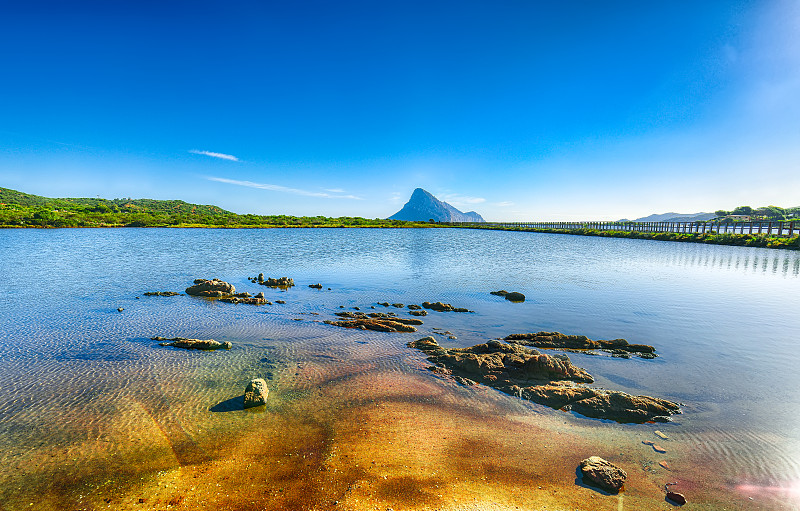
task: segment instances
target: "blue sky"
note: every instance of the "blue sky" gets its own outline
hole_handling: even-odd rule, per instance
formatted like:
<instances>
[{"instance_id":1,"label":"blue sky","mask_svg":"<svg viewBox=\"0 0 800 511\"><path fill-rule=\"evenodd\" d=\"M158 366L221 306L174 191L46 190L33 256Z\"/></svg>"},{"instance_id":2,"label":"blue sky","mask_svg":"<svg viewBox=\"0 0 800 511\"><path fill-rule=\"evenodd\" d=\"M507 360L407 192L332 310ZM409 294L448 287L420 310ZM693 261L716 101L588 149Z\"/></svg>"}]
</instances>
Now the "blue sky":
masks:
<instances>
[{"instance_id":1,"label":"blue sky","mask_svg":"<svg viewBox=\"0 0 800 511\"><path fill-rule=\"evenodd\" d=\"M32 2L3 4L0 28L0 185L44 196L148 197L217 205L241 213L385 217L397 211L418 186L464 210L476 210L489 220L612 219L672 211L690 213L744 205L800 206L800 1L616 2L346 2Z\"/></svg>"}]
</instances>

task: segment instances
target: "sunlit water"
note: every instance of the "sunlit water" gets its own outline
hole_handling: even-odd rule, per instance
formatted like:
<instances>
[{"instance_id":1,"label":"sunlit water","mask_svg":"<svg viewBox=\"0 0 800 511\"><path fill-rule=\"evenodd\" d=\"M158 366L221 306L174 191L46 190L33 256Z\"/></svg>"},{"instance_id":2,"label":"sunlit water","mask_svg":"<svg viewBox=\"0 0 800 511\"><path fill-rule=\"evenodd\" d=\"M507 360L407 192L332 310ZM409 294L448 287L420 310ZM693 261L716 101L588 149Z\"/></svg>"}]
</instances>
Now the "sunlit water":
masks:
<instances>
[{"instance_id":1,"label":"sunlit water","mask_svg":"<svg viewBox=\"0 0 800 511\"><path fill-rule=\"evenodd\" d=\"M800 253L775 250L577 236L448 229L291 229L0 230L0 344L0 509L72 509L204 506L262 509L352 509L488 509L623 509L669 508L660 487L676 480L697 509L800 509L800 355ZM513 333L546 330L655 345L660 356L654 360L570 354L571 360L595 376L597 386L679 401L685 412L668 425L620 425L550 410L488 389L461 387L427 372L424 357L404 345L437 329L450 330L458 339L436 336L444 346L467 346ZM409 303L441 301L476 311L472 314L430 313L417 334L386 334L341 329L321 323L341 307L367 309L382 301ZM287 301L286 305L233 305L185 296L144 297L145 291L182 291L197 277L222 278L241 290ZM575 480L575 468L584 453L612 458L630 473L625 494L613 497L584 487ZM162 348L148 338L156 335L230 340L233 350L209 353ZM269 378L271 404L261 414L242 410L238 403L245 384L253 377ZM293 277L298 286L283 292L251 284L246 278L259 274ZM266 490L245 488L221 474L251 473L250 463L258 463ZM500 289L523 292L529 299L516 305L488 293ZM640 441L657 440L668 450L661 456ZM670 439L659 441L652 430L661 429ZM319 281L322 291L306 287Z\"/></svg>"}]
</instances>

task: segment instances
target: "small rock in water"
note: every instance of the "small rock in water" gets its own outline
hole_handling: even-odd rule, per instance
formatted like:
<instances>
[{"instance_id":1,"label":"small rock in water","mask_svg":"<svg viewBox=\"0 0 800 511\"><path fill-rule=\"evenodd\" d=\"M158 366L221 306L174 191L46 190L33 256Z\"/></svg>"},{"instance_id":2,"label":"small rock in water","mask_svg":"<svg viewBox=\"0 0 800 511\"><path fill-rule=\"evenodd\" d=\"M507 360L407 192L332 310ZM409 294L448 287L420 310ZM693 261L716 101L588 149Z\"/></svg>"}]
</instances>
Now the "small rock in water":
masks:
<instances>
[{"instance_id":1,"label":"small rock in water","mask_svg":"<svg viewBox=\"0 0 800 511\"><path fill-rule=\"evenodd\" d=\"M121 307L117 309L120 313L121 312L125 309Z\"/></svg>"},{"instance_id":2,"label":"small rock in water","mask_svg":"<svg viewBox=\"0 0 800 511\"><path fill-rule=\"evenodd\" d=\"M243 400L244 408L247 408L264 405L268 396L269 392L265 379L252 379L246 388Z\"/></svg>"},{"instance_id":3,"label":"small rock in water","mask_svg":"<svg viewBox=\"0 0 800 511\"><path fill-rule=\"evenodd\" d=\"M284 304L287 303L283 300L276 300L275 303L278 304Z\"/></svg>"},{"instance_id":4,"label":"small rock in water","mask_svg":"<svg viewBox=\"0 0 800 511\"><path fill-rule=\"evenodd\" d=\"M660 431L655 429L654 434L663 439L667 439L669 438L667 435Z\"/></svg>"},{"instance_id":5,"label":"small rock in water","mask_svg":"<svg viewBox=\"0 0 800 511\"><path fill-rule=\"evenodd\" d=\"M663 468L671 471L671 469L669 465L666 461L660 461L658 464Z\"/></svg>"},{"instance_id":6,"label":"small rock in water","mask_svg":"<svg viewBox=\"0 0 800 511\"><path fill-rule=\"evenodd\" d=\"M624 482L627 477L627 473L606 460L598 456L592 456L580 462L580 468L584 478L595 485L605 490L615 493L619 491L623 486Z\"/></svg>"},{"instance_id":7,"label":"small rock in water","mask_svg":"<svg viewBox=\"0 0 800 511\"><path fill-rule=\"evenodd\" d=\"M686 504L686 499L684 495L680 493L674 492L667 492L666 497L666 498L675 503L679 505L683 505Z\"/></svg>"},{"instance_id":8,"label":"small rock in water","mask_svg":"<svg viewBox=\"0 0 800 511\"><path fill-rule=\"evenodd\" d=\"M642 444L650 446L653 446L654 444L654 442L649 440L642 440Z\"/></svg>"},{"instance_id":9,"label":"small rock in water","mask_svg":"<svg viewBox=\"0 0 800 511\"><path fill-rule=\"evenodd\" d=\"M227 342L221 342L211 339L206 340L183 338L179 337L171 338L157 337L150 338L153 340L162 341L168 341L160 343L160 346L170 346L178 348L189 349L211 350L222 349L231 349L233 343Z\"/></svg>"},{"instance_id":10,"label":"small rock in water","mask_svg":"<svg viewBox=\"0 0 800 511\"><path fill-rule=\"evenodd\" d=\"M668 452L664 448L657 444L653 444L652 446L655 451L659 453L664 453Z\"/></svg>"},{"instance_id":11,"label":"small rock in water","mask_svg":"<svg viewBox=\"0 0 800 511\"><path fill-rule=\"evenodd\" d=\"M670 491L669 487L678 483L674 482L665 484L666 498L670 502L678 505L682 505L686 504L686 499L684 495L680 493Z\"/></svg>"},{"instance_id":12,"label":"small rock in water","mask_svg":"<svg viewBox=\"0 0 800 511\"><path fill-rule=\"evenodd\" d=\"M324 287L319 283L315 284L312 284L307 287L317 289L321 289Z\"/></svg>"}]
</instances>

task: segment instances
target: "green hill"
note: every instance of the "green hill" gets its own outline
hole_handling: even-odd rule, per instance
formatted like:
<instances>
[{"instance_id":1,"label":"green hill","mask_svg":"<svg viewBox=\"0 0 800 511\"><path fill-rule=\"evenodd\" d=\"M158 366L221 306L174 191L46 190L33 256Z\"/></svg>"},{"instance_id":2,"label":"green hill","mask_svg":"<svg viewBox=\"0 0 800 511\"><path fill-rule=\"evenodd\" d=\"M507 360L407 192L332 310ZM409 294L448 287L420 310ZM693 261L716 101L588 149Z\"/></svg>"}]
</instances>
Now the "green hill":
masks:
<instances>
[{"instance_id":1,"label":"green hill","mask_svg":"<svg viewBox=\"0 0 800 511\"><path fill-rule=\"evenodd\" d=\"M0 227L166 227L170 226L181 227L337 227L358 226L397 227L417 224L402 221L374 220L355 217L330 218L326 217L299 217L280 215L267 216L257 215L239 215L212 205L197 205L178 200L75 198L49 198L0 187Z\"/></svg>"}]
</instances>

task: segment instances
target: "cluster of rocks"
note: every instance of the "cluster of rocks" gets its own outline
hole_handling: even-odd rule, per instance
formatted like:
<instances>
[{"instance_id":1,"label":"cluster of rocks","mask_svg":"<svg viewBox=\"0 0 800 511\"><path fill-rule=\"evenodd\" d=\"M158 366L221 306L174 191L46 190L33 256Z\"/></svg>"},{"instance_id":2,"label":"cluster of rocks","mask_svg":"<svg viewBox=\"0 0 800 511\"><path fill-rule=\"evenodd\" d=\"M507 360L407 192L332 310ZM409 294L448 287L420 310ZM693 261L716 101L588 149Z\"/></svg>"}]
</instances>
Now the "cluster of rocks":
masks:
<instances>
[{"instance_id":1,"label":"cluster of rocks","mask_svg":"<svg viewBox=\"0 0 800 511\"><path fill-rule=\"evenodd\" d=\"M507 300L512 302L519 303L524 302L526 298L524 294L517 292L510 292L503 290L499 290L501 291L496 291L490 292L490 294L503 297Z\"/></svg>"},{"instance_id":2,"label":"cluster of rocks","mask_svg":"<svg viewBox=\"0 0 800 511\"><path fill-rule=\"evenodd\" d=\"M156 292L146 292L142 294L145 296L176 296L181 294L176 292L170 291L158 291Z\"/></svg>"},{"instance_id":3,"label":"cluster of rocks","mask_svg":"<svg viewBox=\"0 0 800 511\"><path fill-rule=\"evenodd\" d=\"M235 294L235 286L216 278L211 280L201 279L195 279L193 282L194 285L189 287L185 290L186 294L194 296L211 297L228 297Z\"/></svg>"},{"instance_id":4,"label":"cluster of rocks","mask_svg":"<svg viewBox=\"0 0 800 511\"><path fill-rule=\"evenodd\" d=\"M414 325L422 325L423 321L415 319L398 318L394 314L374 313L368 313L343 311L335 313L338 316L345 319L338 321L326 320L325 324L347 328L352 328L385 332L416 332L417 330Z\"/></svg>"},{"instance_id":5,"label":"cluster of rocks","mask_svg":"<svg viewBox=\"0 0 800 511\"><path fill-rule=\"evenodd\" d=\"M644 358L656 358L655 348L649 345L639 344L629 344L625 339L603 340L594 341L585 336L579 335L567 335L557 332L543 332L512 334L504 338L506 342L539 348L573 350L578 351L599 350L608 352L615 356L625 357L632 353Z\"/></svg>"},{"instance_id":6,"label":"cluster of rocks","mask_svg":"<svg viewBox=\"0 0 800 511\"><path fill-rule=\"evenodd\" d=\"M171 338L166 338L157 336L151 338L151 340L160 341L166 341L160 343L160 346L169 346L186 349L212 350L221 349L231 349L233 343L227 342L220 342L212 339L204 340L177 337Z\"/></svg>"},{"instance_id":7,"label":"cluster of rocks","mask_svg":"<svg viewBox=\"0 0 800 511\"><path fill-rule=\"evenodd\" d=\"M295 286L293 279L287 277L273 278L270 277L265 279L263 273L261 273L256 277L252 277L247 280L251 281L251 282L270 287L287 288Z\"/></svg>"},{"instance_id":8,"label":"cluster of rocks","mask_svg":"<svg viewBox=\"0 0 800 511\"><path fill-rule=\"evenodd\" d=\"M440 312L475 312L469 310L465 308L461 308L455 307L450 304L446 304L441 302L433 302L435 303L427 302L423 302L422 305L425 309L428 309Z\"/></svg>"},{"instance_id":9,"label":"cluster of rocks","mask_svg":"<svg viewBox=\"0 0 800 511\"><path fill-rule=\"evenodd\" d=\"M456 377L463 383L481 383L513 395L560 410L571 410L588 417L613 420L625 423L641 423L651 421L668 421L670 415L680 413L680 408L676 403L647 396L635 396L622 392L586 387L579 383L593 383L593 377L583 369L573 365L567 355L548 355L515 343L507 343L496 340L470 347L445 349L432 337L425 337L407 345L423 351L436 366L429 368L440 374Z\"/></svg>"}]
</instances>

